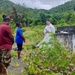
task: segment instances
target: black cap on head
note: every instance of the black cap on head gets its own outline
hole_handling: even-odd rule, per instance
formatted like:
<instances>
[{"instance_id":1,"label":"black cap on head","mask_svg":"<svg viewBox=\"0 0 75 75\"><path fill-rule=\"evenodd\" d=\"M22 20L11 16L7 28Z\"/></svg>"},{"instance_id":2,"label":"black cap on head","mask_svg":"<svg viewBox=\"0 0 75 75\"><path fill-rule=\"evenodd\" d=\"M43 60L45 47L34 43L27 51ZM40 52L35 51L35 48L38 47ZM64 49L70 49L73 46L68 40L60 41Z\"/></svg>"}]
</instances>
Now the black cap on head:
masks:
<instances>
[{"instance_id":1,"label":"black cap on head","mask_svg":"<svg viewBox=\"0 0 75 75\"><path fill-rule=\"evenodd\" d=\"M8 21L10 21L10 18L8 17L7 17L3 18L4 23L5 22Z\"/></svg>"},{"instance_id":2,"label":"black cap on head","mask_svg":"<svg viewBox=\"0 0 75 75\"><path fill-rule=\"evenodd\" d=\"M8 15L4 14L1 16L3 17L3 21L6 22L7 20L10 21L10 18L6 16Z\"/></svg>"},{"instance_id":3,"label":"black cap on head","mask_svg":"<svg viewBox=\"0 0 75 75\"><path fill-rule=\"evenodd\" d=\"M6 13L5 15L4 13L2 16L3 19L7 17Z\"/></svg>"},{"instance_id":4,"label":"black cap on head","mask_svg":"<svg viewBox=\"0 0 75 75\"><path fill-rule=\"evenodd\" d=\"M20 24L20 22L17 22L16 25L18 28Z\"/></svg>"}]
</instances>

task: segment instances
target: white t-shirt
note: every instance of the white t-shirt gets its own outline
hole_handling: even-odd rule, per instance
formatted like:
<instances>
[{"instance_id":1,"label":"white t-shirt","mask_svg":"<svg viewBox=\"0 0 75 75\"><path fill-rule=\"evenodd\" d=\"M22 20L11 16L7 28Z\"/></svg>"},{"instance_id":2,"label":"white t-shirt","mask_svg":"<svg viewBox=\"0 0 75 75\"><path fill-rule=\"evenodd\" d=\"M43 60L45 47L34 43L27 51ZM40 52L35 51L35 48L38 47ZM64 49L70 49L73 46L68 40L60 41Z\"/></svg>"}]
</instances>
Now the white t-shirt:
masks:
<instances>
[{"instance_id":1,"label":"white t-shirt","mask_svg":"<svg viewBox=\"0 0 75 75\"><path fill-rule=\"evenodd\" d=\"M41 48L42 46L43 41L44 42L48 43L51 37L49 34L50 33L45 32L48 31L54 33L55 33L55 27L51 24L49 25L47 25L44 29L44 33L45 35L43 39L37 46L37 47ZM45 45L44 44L44 46L45 46Z\"/></svg>"},{"instance_id":2,"label":"white t-shirt","mask_svg":"<svg viewBox=\"0 0 75 75\"><path fill-rule=\"evenodd\" d=\"M44 32L45 36L49 33L46 32L46 30L50 32L55 33L55 27L51 24L49 25L48 25L44 28Z\"/></svg>"}]
</instances>

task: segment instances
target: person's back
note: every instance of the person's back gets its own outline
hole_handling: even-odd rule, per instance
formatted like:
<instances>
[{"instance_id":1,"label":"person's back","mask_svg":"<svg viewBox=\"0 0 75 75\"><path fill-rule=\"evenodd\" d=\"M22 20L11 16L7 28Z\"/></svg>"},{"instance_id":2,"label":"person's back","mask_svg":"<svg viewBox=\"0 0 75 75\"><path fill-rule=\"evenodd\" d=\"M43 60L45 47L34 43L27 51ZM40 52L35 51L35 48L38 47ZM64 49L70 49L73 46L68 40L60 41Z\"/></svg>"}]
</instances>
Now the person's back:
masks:
<instances>
[{"instance_id":1,"label":"person's back","mask_svg":"<svg viewBox=\"0 0 75 75\"><path fill-rule=\"evenodd\" d=\"M6 69L9 65L11 60L11 52L10 54L12 47L12 46L14 42L14 37L13 37L11 29L9 25L10 23L10 18L5 16L6 15L1 16L3 17L3 22L0 26L0 74L4 75L8 75L6 73Z\"/></svg>"},{"instance_id":2,"label":"person's back","mask_svg":"<svg viewBox=\"0 0 75 75\"><path fill-rule=\"evenodd\" d=\"M9 37L10 34L12 34L11 30L9 26L3 23L0 25L0 49L5 49L3 48L10 50L11 50L12 46L12 42L10 38Z\"/></svg>"}]
</instances>

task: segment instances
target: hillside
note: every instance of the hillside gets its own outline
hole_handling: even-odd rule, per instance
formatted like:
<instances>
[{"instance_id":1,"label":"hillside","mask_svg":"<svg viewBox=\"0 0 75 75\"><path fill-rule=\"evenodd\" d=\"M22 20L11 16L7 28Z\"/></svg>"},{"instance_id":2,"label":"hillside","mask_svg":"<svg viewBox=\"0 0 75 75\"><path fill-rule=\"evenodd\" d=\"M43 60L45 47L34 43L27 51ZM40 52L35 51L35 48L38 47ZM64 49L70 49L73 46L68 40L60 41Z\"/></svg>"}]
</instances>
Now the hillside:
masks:
<instances>
[{"instance_id":1,"label":"hillside","mask_svg":"<svg viewBox=\"0 0 75 75\"><path fill-rule=\"evenodd\" d=\"M51 9L52 10L48 10L40 9L41 10L37 9L27 8L27 7L23 5L22 7L20 4L15 4L12 2L8 0L0 0L0 15L4 13L10 15L12 15L13 12L15 15L15 17L13 21L15 22L19 21L23 23L23 26L31 26L35 25L33 26L38 25L45 25L45 21L48 17L54 25L58 25L58 24L62 25L75 24L75 19L74 21L75 17L75 12L74 14L75 6L75 0L69 1L64 4L58 6Z\"/></svg>"},{"instance_id":2,"label":"hillside","mask_svg":"<svg viewBox=\"0 0 75 75\"><path fill-rule=\"evenodd\" d=\"M9 13L7 14L11 13L12 9L12 6L15 4L13 3L8 0L0 0L0 13Z\"/></svg>"},{"instance_id":3,"label":"hillside","mask_svg":"<svg viewBox=\"0 0 75 75\"><path fill-rule=\"evenodd\" d=\"M47 14L50 13L51 15L52 13L61 13L61 12L64 12L69 10L75 10L75 0L73 0L65 3L66 3L53 8L48 11L48 10L41 9L39 10L39 9L32 9L32 8L28 8L26 6L22 6L18 4L14 4L14 3L8 0L0 0L0 13L7 13L10 14L12 12L12 9L14 5L18 13L22 14L21 13L28 13L28 12L31 12L33 15L35 14L37 15L38 14L42 12L43 13ZM37 12L38 12L38 13ZM37 14L36 13L37 13Z\"/></svg>"},{"instance_id":4,"label":"hillside","mask_svg":"<svg viewBox=\"0 0 75 75\"><path fill-rule=\"evenodd\" d=\"M26 8L18 4L14 4L14 3L8 0L0 0L0 12L2 13L6 13L10 14L12 11L14 5L16 9L20 14L23 10L27 10L29 8Z\"/></svg>"},{"instance_id":5,"label":"hillside","mask_svg":"<svg viewBox=\"0 0 75 75\"><path fill-rule=\"evenodd\" d=\"M12 13L13 5L16 9L16 10L19 14L31 12L33 15L37 13L38 11L38 13L42 11L44 12L48 12L47 11L43 9L43 10L34 9L30 8L28 8L25 6L24 5L22 6L19 4L15 4L12 2L8 0L0 0L0 13L4 13L11 14Z\"/></svg>"},{"instance_id":6,"label":"hillside","mask_svg":"<svg viewBox=\"0 0 75 75\"><path fill-rule=\"evenodd\" d=\"M75 10L75 0L73 0L66 2L66 3L53 8L50 10L48 11L52 14L53 13L60 13L72 10Z\"/></svg>"}]
</instances>

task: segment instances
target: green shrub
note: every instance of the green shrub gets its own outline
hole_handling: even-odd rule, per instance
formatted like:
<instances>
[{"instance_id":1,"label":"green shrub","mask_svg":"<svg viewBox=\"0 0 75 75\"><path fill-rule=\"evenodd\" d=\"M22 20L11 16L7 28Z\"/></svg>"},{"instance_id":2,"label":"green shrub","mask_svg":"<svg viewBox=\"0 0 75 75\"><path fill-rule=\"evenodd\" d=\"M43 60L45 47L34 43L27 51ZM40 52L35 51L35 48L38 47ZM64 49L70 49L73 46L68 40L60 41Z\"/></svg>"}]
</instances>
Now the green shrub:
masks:
<instances>
[{"instance_id":1,"label":"green shrub","mask_svg":"<svg viewBox=\"0 0 75 75\"><path fill-rule=\"evenodd\" d=\"M52 38L53 37L50 41L50 42L45 44L47 45L39 49L36 48L35 50L26 57L25 62L26 66L25 67L26 75L71 75L75 74L75 67L74 69L75 66L73 62L74 58L75 58L73 54L64 49L58 42L55 38L53 34ZM49 45L50 43L50 47Z\"/></svg>"}]
</instances>

